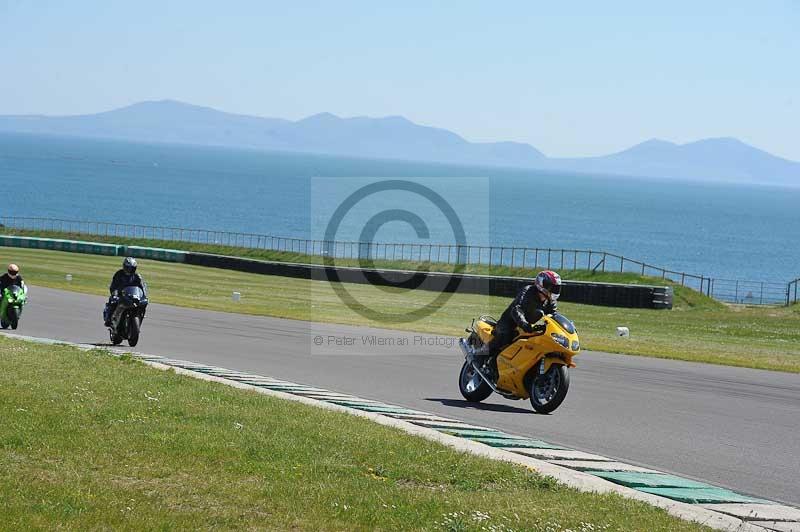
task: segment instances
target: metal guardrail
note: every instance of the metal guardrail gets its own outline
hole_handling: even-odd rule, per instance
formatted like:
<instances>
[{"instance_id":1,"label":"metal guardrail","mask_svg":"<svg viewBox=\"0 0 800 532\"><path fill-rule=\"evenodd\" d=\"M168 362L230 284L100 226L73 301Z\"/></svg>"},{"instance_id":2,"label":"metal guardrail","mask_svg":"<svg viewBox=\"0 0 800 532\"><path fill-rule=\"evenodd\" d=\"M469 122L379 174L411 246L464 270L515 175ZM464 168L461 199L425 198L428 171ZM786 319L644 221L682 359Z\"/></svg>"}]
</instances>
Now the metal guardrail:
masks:
<instances>
[{"instance_id":1,"label":"metal guardrail","mask_svg":"<svg viewBox=\"0 0 800 532\"><path fill-rule=\"evenodd\" d=\"M169 242L187 242L276 251L316 256L330 256L338 258L500 266L516 268L544 268L564 271L587 270L607 272L633 273L670 280L722 301L747 304L790 304L794 282L793 301L797 301L797 280L787 283L716 279L706 276L671 270L605 251L507 246L463 246L451 244L395 243L314 240L253 233L94 221L60 219L56 218L0 216L0 223L8 228L36 231L54 231L72 234L145 239Z\"/></svg>"},{"instance_id":2,"label":"metal guardrail","mask_svg":"<svg viewBox=\"0 0 800 532\"><path fill-rule=\"evenodd\" d=\"M717 300L748 305L778 305L790 303L788 283L722 279L710 279L711 284L709 294Z\"/></svg>"},{"instance_id":3,"label":"metal guardrail","mask_svg":"<svg viewBox=\"0 0 800 532\"><path fill-rule=\"evenodd\" d=\"M798 298L798 286L800 283L800 277L788 283L786 299L786 304L789 305L800 301Z\"/></svg>"}]
</instances>

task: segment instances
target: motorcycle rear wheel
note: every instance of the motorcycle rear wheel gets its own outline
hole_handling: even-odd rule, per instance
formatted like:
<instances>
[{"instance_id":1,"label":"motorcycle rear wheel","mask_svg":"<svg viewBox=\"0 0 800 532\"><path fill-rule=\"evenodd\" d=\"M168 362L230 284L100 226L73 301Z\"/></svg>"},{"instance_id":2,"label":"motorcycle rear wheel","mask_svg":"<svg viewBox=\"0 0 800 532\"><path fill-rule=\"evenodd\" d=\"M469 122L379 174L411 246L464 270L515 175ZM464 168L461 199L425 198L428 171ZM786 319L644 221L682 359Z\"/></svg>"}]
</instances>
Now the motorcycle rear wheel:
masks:
<instances>
[{"instance_id":1,"label":"motorcycle rear wheel","mask_svg":"<svg viewBox=\"0 0 800 532\"><path fill-rule=\"evenodd\" d=\"M569 388L569 374L566 366L559 364L553 364L545 374L541 375L537 374L531 382L530 389L530 401L533 408L536 412L548 414L558 408L565 398Z\"/></svg>"},{"instance_id":2,"label":"motorcycle rear wheel","mask_svg":"<svg viewBox=\"0 0 800 532\"><path fill-rule=\"evenodd\" d=\"M459 376L459 389L462 395L467 401L474 402L481 402L490 396L493 391L491 388L475 370L470 362L465 361Z\"/></svg>"}]
</instances>

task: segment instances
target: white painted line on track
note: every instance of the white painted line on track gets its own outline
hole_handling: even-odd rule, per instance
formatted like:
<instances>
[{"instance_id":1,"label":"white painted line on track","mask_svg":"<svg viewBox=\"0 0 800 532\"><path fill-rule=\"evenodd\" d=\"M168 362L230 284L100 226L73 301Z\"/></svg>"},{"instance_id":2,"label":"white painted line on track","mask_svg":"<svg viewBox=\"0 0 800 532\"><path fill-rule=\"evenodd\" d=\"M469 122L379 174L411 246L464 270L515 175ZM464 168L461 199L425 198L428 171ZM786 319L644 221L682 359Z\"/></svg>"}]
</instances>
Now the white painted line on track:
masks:
<instances>
[{"instance_id":1,"label":"white painted line on track","mask_svg":"<svg viewBox=\"0 0 800 532\"><path fill-rule=\"evenodd\" d=\"M742 518L754 519L768 521L793 521L800 522L800 509L782 505L763 504L751 503L737 503L735 504L704 504L703 506L712 510Z\"/></svg>"},{"instance_id":2,"label":"white painted line on track","mask_svg":"<svg viewBox=\"0 0 800 532\"><path fill-rule=\"evenodd\" d=\"M791 522L769 521L753 521L753 523L763 527L769 530L777 532L800 532L800 522Z\"/></svg>"},{"instance_id":3,"label":"white painted line on track","mask_svg":"<svg viewBox=\"0 0 800 532\"><path fill-rule=\"evenodd\" d=\"M612 459L602 456L581 451L573 450L540 449L532 448L507 448L506 450L545 460L575 460L601 462L613 462Z\"/></svg>"},{"instance_id":4,"label":"white painted line on track","mask_svg":"<svg viewBox=\"0 0 800 532\"><path fill-rule=\"evenodd\" d=\"M455 420L443 417L433 414L422 414L424 415L416 414L398 413L394 413L390 415L392 417L404 420L412 421L419 420L435 421L450 422L454 422Z\"/></svg>"},{"instance_id":5,"label":"white painted line on track","mask_svg":"<svg viewBox=\"0 0 800 532\"><path fill-rule=\"evenodd\" d=\"M548 461L549 463L573 469L584 471L594 470L598 471L621 472L657 473L658 471L651 469L614 461L572 460L553 459Z\"/></svg>"},{"instance_id":6,"label":"white painted line on track","mask_svg":"<svg viewBox=\"0 0 800 532\"><path fill-rule=\"evenodd\" d=\"M431 421L422 419L424 420L419 420L413 421L414 424L432 428L448 429L471 430L491 431L496 429L486 427L478 426L456 421Z\"/></svg>"}]
</instances>

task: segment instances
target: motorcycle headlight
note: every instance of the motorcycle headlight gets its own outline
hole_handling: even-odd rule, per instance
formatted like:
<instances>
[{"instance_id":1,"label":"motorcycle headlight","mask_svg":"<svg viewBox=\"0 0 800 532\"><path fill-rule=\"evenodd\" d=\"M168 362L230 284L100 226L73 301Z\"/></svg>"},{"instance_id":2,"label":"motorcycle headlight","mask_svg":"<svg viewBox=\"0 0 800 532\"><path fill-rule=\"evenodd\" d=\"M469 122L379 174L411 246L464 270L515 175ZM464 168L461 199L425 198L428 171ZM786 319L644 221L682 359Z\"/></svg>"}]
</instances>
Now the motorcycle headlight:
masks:
<instances>
[{"instance_id":1,"label":"motorcycle headlight","mask_svg":"<svg viewBox=\"0 0 800 532\"><path fill-rule=\"evenodd\" d=\"M572 351L576 351L576 352L580 350L580 345L578 340L574 340L576 341L573 341L571 347Z\"/></svg>"},{"instance_id":2,"label":"motorcycle headlight","mask_svg":"<svg viewBox=\"0 0 800 532\"><path fill-rule=\"evenodd\" d=\"M551 333L551 337L552 337L554 341L566 349L569 349L569 340L564 336L560 334L556 333Z\"/></svg>"}]
</instances>

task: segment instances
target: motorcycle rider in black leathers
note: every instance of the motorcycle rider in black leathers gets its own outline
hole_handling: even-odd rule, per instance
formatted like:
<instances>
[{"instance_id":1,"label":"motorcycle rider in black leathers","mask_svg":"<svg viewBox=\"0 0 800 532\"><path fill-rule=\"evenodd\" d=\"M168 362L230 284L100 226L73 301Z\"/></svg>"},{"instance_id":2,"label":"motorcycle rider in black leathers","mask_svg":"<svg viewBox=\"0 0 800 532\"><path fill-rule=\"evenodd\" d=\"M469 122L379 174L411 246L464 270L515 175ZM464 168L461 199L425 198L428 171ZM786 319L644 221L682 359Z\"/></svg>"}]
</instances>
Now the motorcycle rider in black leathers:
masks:
<instances>
[{"instance_id":1,"label":"motorcycle rider in black leathers","mask_svg":"<svg viewBox=\"0 0 800 532\"><path fill-rule=\"evenodd\" d=\"M508 308L504 311L493 330L493 340L474 350L473 355L476 362L480 365L491 361L518 336L517 327L527 333L533 332L533 325L545 315L552 314L557 311L557 300L560 295L562 283L560 277L557 273L548 270L540 272L536 277L533 283L522 287Z\"/></svg>"},{"instance_id":2,"label":"motorcycle rider in black leathers","mask_svg":"<svg viewBox=\"0 0 800 532\"><path fill-rule=\"evenodd\" d=\"M9 264L8 267L7 273L0 276L0 295L2 295L2 291L11 286L18 286L27 292L27 288L20 273L19 267L15 264Z\"/></svg>"},{"instance_id":3,"label":"motorcycle rider in black leathers","mask_svg":"<svg viewBox=\"0 0 800 532\"><path fill-rule=\"evenodd\" d=\"M141 275L136 272L137 268L137 261L132 257L128 257L123 260L122 268L115 273L112 279L109 289L111 295L105 307L103 315L105 327L112 327L111 319L119 301L118 292L127 287L134 286L141 288L147 298L147 286Z\"/></svg>"}]
</instances>

